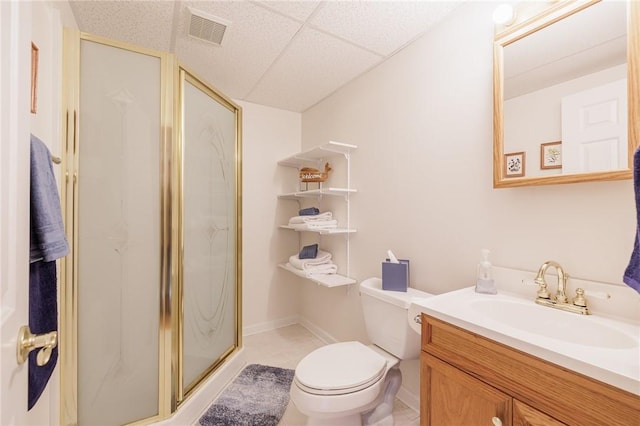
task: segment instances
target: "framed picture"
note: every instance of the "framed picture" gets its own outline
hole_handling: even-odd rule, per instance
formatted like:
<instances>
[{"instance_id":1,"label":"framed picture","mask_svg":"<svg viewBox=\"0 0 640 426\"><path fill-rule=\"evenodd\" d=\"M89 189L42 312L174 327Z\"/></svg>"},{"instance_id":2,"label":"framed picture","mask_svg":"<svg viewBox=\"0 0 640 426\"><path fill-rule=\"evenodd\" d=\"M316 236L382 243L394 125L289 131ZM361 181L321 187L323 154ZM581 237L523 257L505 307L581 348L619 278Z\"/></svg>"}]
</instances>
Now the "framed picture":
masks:
<instances>
[{"instance_id":1,"label":"framed picture","mask_svg":"<svg viewBox=\"0 0 640 426\"><path fill-rule=\"evenodd\" d=\"M37 90L38 68L38 63L39 49L32 41L31 46L31 110L30 108L31 113L37 113Z\"/></svg>"},{"instance_id":2,"label":"framed picture","mask_svg":"<svg viewBox=\"0 0 640 426\"><path fill-rule=\"evenodd\" d=\"M555 169L562 168L562 157L561 140L556 142L544 143L540 145L540 169Z\"/></svg>"},{"instance_id":3,"label":"framed picture","mask_svg":"<svg viewBox=\"0 0 640 426\"><path fill-rule=\"evenodd\" d=\"M526 152L515 152L513 153L509 153L504 155L504 177L521 177L525 175L525 166Z\"/></svg>"}]
</instances>

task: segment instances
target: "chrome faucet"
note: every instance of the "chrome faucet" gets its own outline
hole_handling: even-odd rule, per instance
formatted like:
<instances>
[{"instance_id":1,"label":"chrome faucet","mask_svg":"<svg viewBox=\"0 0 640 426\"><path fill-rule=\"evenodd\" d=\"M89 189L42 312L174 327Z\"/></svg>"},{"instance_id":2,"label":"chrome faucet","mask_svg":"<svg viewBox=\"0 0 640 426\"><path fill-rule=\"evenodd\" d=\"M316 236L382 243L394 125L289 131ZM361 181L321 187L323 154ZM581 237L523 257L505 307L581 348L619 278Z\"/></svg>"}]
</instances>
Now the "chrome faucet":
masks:
<instances>
[{"instance_id":1,"label":"chrome faucet","mask_svg":"<svg viewBox=\"0 0 640 426\"><path fill-rule=\"evenodd\" d=\"M579 288L576 291L576 296L570 304L566 295L566 283L569 276L564 271L560 264L554 261L546 261L541 266L534 281L540 287L537 293L536 303L542 305L556 308L571 312L583 314L589 314L584 296L584 291ZM558 278L557 283L557 291L554 299L552 301L545 279L545 274L548 266L552 266L556 269Z\"/></svg>"}]
</instances>

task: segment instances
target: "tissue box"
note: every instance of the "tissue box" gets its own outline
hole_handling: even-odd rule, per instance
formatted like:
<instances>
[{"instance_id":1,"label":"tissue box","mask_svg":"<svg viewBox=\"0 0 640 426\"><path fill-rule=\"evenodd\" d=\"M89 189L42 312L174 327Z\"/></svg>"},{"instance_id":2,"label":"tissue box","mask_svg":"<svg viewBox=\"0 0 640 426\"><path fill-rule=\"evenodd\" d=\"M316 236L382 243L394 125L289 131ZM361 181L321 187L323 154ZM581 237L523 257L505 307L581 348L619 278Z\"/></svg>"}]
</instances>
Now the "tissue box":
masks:
<instances>
[{"instance_id":1,"label":"tissue box","mask_svg":"<svg viewBox=\"0 0 640 426\"><path fill-rule=\"evenodd\" d=\"M409 260L399 259L399 263L391 263L388 258L386 261L382 263L382 286L383 290L399 291L406 292L409 285Z\"/></svg>"}]
</instances>

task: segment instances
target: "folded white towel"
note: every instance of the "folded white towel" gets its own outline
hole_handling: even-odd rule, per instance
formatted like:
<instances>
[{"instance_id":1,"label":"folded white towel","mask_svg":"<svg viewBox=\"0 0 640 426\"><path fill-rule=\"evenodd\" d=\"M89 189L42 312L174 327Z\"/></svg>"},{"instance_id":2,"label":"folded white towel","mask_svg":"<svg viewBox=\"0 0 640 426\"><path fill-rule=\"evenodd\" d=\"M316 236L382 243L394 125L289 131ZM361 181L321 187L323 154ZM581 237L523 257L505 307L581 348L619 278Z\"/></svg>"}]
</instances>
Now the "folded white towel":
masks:
<instances>
[{"instance_id":1,"label":"folded white towel","mask_svg":"<svg viewBox=\"0 0 640 426\"><path fill-rule=\"evenodd\" d=\"M324 221L319 221L304 223L299 223L289 224L292 228L299 231L311 230L333 229L337 228L337 220L322 220Z\"/></svg>"},{"instance_id":2,"label":"folded white towel","mask_svg":"<svg viewBox=\"0 0 640 426\"><path fill-rule=\"evenodd\" d=\"M300 259L297 254L290 256L289 263L295 268L302 270L308 269L309 267L321 265L331 263L332 254L325 251L319 250L318 251L316 258L306 259Z\"/></svg>"},{"instance_id":3,"label":"folded white towel","mask_svg":"<svg viewBox=\"0 0 640 426\"><path fill-rule=\"evenodd\" d=\"M337 265L331 263L327 263L327 264L312 266L307 269L302 270L307 278L311 278L316 275L329 275L336 274L338 269ZM287 267L295 267L291 263L287 263Z\"/></svg>"},{"instance_id":4,"label":"folded white towel","mask_svg":"<svg viewBox=\"0 0 640 426\"><path fill-rule=\"evenodd\" d=\"M336 264L330 263L331 264L318 265L304 270L306 277L309 278L313 277L315 275L331 275L337 273L338 268Z\"/></svg>"},{"instance_id":5,"label":"folded white towel","mask_svg":"<svg viewBox=\"0 0 640 426\"><path fill-rule=\"evenodd\" d=\"M317 215L311 215L297 216L290 218L289 223L291 225L295 224L308 223L318 221L332 220L332 212L325 212Z\"/></svg>"}]
</instances>

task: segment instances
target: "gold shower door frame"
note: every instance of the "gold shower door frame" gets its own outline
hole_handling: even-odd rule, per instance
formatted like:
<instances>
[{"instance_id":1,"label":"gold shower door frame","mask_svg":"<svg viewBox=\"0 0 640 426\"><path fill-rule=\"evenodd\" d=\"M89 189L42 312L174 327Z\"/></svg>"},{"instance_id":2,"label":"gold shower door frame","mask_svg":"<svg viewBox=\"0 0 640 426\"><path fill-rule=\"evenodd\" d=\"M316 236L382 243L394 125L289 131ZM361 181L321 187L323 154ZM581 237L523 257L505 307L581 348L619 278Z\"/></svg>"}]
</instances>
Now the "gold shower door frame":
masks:
<instances>
[{"instance_id":1,"label":"gold shower door frame","mask_svg":"<svg viewBox=\"0 0 640 426\"><path fill-rule=\"evenodd\" d=\"M80 99L80 42L85 40L141 54L159 58L161 90L160 99L160 189L160 262L158 351L158 414L132 423L136 425L150 424L167 418L231 355L241 348L242 229L241 138L242 116L240 107L179 66L175 56L168 53L151 50L66 28L63 36L62 135L62 168L65 178L62 184L61 201L70 253L60 264L60 314L59 337L60 389L60 425L78 425L78 222L79 200L78 191L79 149L81 145L79 134L81 122ZM234 325L235 343L194 382L185 390L182 384L182 361L183 343L182 328L183 308L182 304L183 266L183 203L182 178L183 166L180 104L182 83L187 78L218 102L235 113L236 125L235 158L235 321Z\"/></svg>"},{"instance_id":2,"label":"gold shower door frame","mask_svg":"<svg viewBox=\"0 0 640 426\"><path fill-rule=\"evenodd\" d=\"M213 89L192 72L179 64L177 75L178 96L176 98L176 120L175 124L177 140L175 145L174 158L178 159L178 164L183 166L179 172L174 174L175 179L174 187L181 189L175 193L179 199L173 199L173 205L178 207L178 214L174 219L174 236L177 240L181 251L172 257L175 261L174 268L179 274L178 285L179 290L175 299L174 311L179 313L175 318L173 325L176 343L179 348L176 354L178 371L176 380L179 382L177 399L179 403L193 394L203 383L227 358L241 347L242 341L241 324L242 252L242 205L241 200L242 188L241 184L242 180L242 109L230 99ZM206 369L191 383L184 384L184 367L185 342L184 333L184 295L185 291L184 260L185 237L184 233L185 201L184 181L185 151L186 145L184 123L185 84L189 83L209 98L234 114L235 118L235 137L234 168L235 188L234 207L235 215L234 224L236 232L235 239L235 307L235 329L234 344L229 347Z\"/></svg>"}]
</instances>

